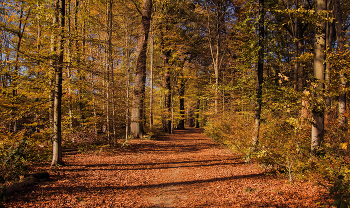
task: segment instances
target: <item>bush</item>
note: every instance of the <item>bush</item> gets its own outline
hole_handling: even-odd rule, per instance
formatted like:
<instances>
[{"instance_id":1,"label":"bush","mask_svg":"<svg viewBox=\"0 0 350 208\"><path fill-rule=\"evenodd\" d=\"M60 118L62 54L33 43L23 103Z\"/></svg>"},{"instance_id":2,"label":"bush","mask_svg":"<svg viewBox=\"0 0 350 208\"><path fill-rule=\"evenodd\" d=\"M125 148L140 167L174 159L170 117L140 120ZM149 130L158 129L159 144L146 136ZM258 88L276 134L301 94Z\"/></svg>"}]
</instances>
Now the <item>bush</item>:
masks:
<instances>
[{"instance_id":1,"label":"bush","mask_svg":"<svg viewBox=\"0 0 350 208\"><path fill-rule=\"evenodd\" d=\"M31 162L41 162L46 161L50 159L51 153L51 144L49 145L50 138L49 133L44 131L40 133L29 133L25 129L15 134L9 132L1 131L0 144L0 184L9 181L14 181L18 180L20 175L24 175L27 171L26 166Z\"/></svg>"},{"instance_id":2,"label":"bush","mask_svg":"<svg viewBox=\"0 0 350 208\"><path fill-rule=\"evenodd\" d=\"M345 178L345 176L343 175L339 175L330 188L330 193L333 197L334 200L333 205L337 207L343 208L350 207L350 182L349 178Z\"/></svg>"},{"instance_id":3,"label":"bush","mask_svg":"<svg viewBox=\"0 0 350 208\"><path fill-rule=\"evenodd\" d=\"M4 181L18 180L20 175L24 175L26 170L25 164L26 162L28 153L27 152L27 140L23 139L8 148L2 151L1 155L0 156L0 171L2 174L0 175L0 179L1 183L6 182Z\"/></svg>"},{"instance_id":4,"label":"bush","mask_svg":"<svg viewBox=\"0 0 350 208\"><path fill-rule=\"evenodd\" d=\"M246 112L241 112L236 114L233 116L224 116L220 119L211 119L205 127L205 134L216 142L225 146L239 154L244 155L246 154L250 147L250 142L249 138L251 138L250 132L246 130L248 127L248 125L251 121L252 116Z\"/></svg>"}]
</instances>

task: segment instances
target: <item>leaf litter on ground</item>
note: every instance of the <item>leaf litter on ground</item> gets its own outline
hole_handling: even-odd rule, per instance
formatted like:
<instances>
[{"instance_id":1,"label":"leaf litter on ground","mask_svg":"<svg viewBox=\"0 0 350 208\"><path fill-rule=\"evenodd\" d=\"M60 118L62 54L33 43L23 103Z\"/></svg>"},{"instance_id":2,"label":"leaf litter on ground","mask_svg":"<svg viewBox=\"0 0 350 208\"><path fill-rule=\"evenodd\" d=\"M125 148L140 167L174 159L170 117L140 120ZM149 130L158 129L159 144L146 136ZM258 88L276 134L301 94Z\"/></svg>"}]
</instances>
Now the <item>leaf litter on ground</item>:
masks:
<instances>
[{"instance_id":1,"label":"leaf litter on ground","mask_svg":"<svg viewBox=\"0 0 350 208\"><path fill-rule=\"evenodd\" d=\"M202 134L202 129L189 128L185 130L177 130L174 134L164 136L156 140L131 140L128 148L121 148L116 151L101 151L84 154L68 155L64 157L65 166L54 168L47 166L34 166L32 171L39 172L46 171L50 173L50 181L39 183L34 186L25 188L12 196L8 196L5 203L5 207L319 207L330 203L325 190L307 181L296 181L291 184L288 180L272 174L266 174L265 170L254 164L245 163L230 151L216 144L210 139Z\"/></svg>"}]
</instances>

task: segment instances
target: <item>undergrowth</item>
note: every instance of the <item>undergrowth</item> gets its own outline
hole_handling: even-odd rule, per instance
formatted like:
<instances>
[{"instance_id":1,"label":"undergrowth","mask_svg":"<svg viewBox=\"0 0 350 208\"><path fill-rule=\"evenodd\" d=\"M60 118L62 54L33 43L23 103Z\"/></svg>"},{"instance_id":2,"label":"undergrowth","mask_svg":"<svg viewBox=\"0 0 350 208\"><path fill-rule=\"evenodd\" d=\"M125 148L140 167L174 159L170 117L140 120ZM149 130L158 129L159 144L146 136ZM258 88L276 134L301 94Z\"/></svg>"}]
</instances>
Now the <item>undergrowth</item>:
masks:
<instances>
[{"instance_id":1,"label":"undergrowth","mask_svg":"<svg viewBox=\"0 0 350 208\"><path fill-rule=\"evenodd\" d=\"M33 162L41 162L46 161L50 158L49 148L47 148L51 146L47 143L47 138L49 137L49 133L45 132L39 133L32 133L30 134L24 130L23 130L15 134L7 132L2 132L0 147L0 183L4 183L7 181L15 181L19 180L20 176L27 173L27 165Z\"/></svg>"},{"instance_id":2,"label":"undergrowth","mask_svg":"<svg viewBox=\"0 0 350 208\"><path fill-rule=\"evenodd\" d=\"M247 118L244 113L239 113L229 116L223 116L219 119L214 119L210 120L205 128L205 133L215 141L226 146L230 149L239 154L247 161L253 160L266 169L274 170L280 173L284 173L291 182L295 180L310 180L327 189L330 197L334 200L333 206L340 207L350 207L350 155L349 146L350 131L338 128L337 121L328 120L324 140L320 148L316 157L311 157L310 151L311 129L311 124L308 118L293 117L291 113L285 114L280 111L272 112L266 110L263 114L264 119L261 124L260 128L259 145L252 151L251 141L252 135L250 130L253 122L253 116L251 115Z\"/></svg>"}]
</instances>

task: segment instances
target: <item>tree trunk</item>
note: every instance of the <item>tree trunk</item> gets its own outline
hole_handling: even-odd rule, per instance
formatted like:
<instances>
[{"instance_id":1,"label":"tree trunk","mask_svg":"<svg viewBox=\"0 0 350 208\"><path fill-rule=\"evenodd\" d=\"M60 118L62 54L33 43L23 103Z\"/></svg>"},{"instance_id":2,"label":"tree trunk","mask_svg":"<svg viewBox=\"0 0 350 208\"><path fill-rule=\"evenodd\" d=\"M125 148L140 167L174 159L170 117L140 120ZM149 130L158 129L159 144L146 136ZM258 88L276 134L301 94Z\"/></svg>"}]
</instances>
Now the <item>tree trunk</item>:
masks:
<instances>
[{"instance_id":1,"label":"tree trunk","mask_svg":"<svg viewBox=\"0 0 350 208\"><path fill-rule=\"evenodd\" d=\"M129 71L130 63L129 64L130 59L129 42L130 38L129 27L129 23L128 23L125 36L125 60L124 64L126 75L126 106L125 117L126 121L125 123L126 127L125 132L125 142L127 142L129 135L129 103L130 79L130 75Z\"/></svg>"},{"instance_id":2,"label":"tree trunk","mask_svg":"<svg viewBox=\"0 0 350 208\"><path fill-rule=\"evenodd\" d=\"M170 50L166 52L165 51L163 55L164 59L163 61L165 69L164 78L164 83L166 90L164 106L165 105L166 112L167 110L165 117L165 131L170 134L171 134L172 123L171 120L171 86L170 71L170 67L168 62L170 54Z\"/></svg>"},{"instance_id":3,"label":"tree trunk","mask_svg":"<svg viewBox=\"0 0 350 208\"><path fill-rule=\"evenodd\" d=\"M107 1L107 16L106 21L107 29L106 48L106 97L106 128L108 143L110 143L111 136L110 135L110 86L110 76L112 68L112 62L111 60L112 56L111 45L112 31L110 25L111 21L112 7L111 9L112 4L112 0Z\"/></svg>"},{"instance_id":4,"label":"tree trunk","mask_svg":"<svg viewBox=\"0 0 350 208\"><path fill-rule=\"evenodd\" d=\"M183 130L185 129L185 124L184 126L185 120L185 104L184 106L185 98L184 99L185 91L185 82L182 77L180 83L179 95L180 97L180 120L178 125L178 129Z\"/></svg>"},{"instance_id":5,"label":"tree trunk","mask_svg":"<svg viewBox=\"0 0 350 208\"><path fill-rule=\"evenodd\" d=\"M325 76L325 49L326 43L325 45L326 27L326 22L316 24L315 38L314 49L314 76L317 80L319 82L316 91L315 96L321 99L320 93L324 90L324 83L323 83ZM323 139L324 133L324 110L320 103L316 103L312 110L312 127L311 150L311 155L316 155L317 151L319 148ZM316 14L320 14L321 12L326 10L326 0L316 0L316 6L315 8Z\"/></svg>"},{"instance_id":6,"label":"tree trunk","mask_svg":"<svg viewBox=\"0 0 350 208\"><path fill-rule=\"evenodd\" d=\"M153 29L151 29L150 42L150 110L149 114L150 113L149 117L150 121L150 130L152 129L153 123L153 64L154 48L153 31Z\"/></svg>"},{"instance_id":7,"label":"tree trunk","mask_svg":"<svg viewBox=\"0 0 350 208\"><path fill-rule=\"evenodd\" d=\"M264 29L264 0L260 0L259 2L260 6L259 17L259 39L258 46L259 44L258 57L258 64L257 75L256 94L256 98L255 115L253 127L253 131L252 144L255 147L258 143L260 125L262 102L262 88L263 78L264 56L264 38L265 34Z\"/></svg>"},{"instance_id":8,"label":"tree trunk","mask_svg":"<svg viewBox=\"0 0 350 208\"><path fill-rule=\"evenodd\" d=\"M152 9L152 0L143 0L142 20L142 24L140 30L136 52L136 67L135 82L133 100L132 104L131 121L131 134L136 138L141 138L144 133L143 125L144 113L143 111L145 94L146 69L147 47L150 25Z\"/></svg>"},{"instance_id":9,"label":"tree trunk","mask_svg":"<svg viewBox=\"0 0 350 208\"><path fill-rule=\"evenodd\" d=\"M325 75L325 89L326 93L329 94L330 88L330 84L331 70L330 61L327 56L326 58ZM333 32L332 23L328 22L326 24L326 51L329 52L332 46L332 40ZM326 99L326 103L330 108L331 104L331 98L329 95L327 95L325 99ZM330 2L328 2L327 5L327 10L330 11ZM329 14L327 16L329 19Z\"/></svg>"},{"instance_id":10,"label":"tree trunk","mask_svg":"<svg viewBox=\"0 0 350 208\"><path fill-rule=\"evenodd\" d=\"M54 101L54 107L53 111L54 116L53 121L53 154L51 166L55 166L63 163L62 159L61 136L61 118L62 112L61 114L62 92L62 77L64 52L63 47L64 49L64 38L63 33L64 35L65 17L65 0L58 0L56 5L57 9L57 16L56 16L59 27L58 43L57 52L57 57L54 64L55 70L55 78Z\"/></svg>"},{"instance_id":11,"label":"tree trunk","mask_svg":"<svg viewBox=\"0 0 350 208\"><path fill-rule=\"evenodd\" d=\"M343 27L342 12L340 2L340 0L334 0L334 13L336 21L335 22L336 27L337 45L337 51L339 55L343 55L344 45L344 39L343 41L344 34ZM345 127L346 121L345 113L346 111L346 90L345 92L346 86L346 79L345 75L342 71L342 69L341 68L339 73L340 79L340 85L339 106L339 124L341 127Z\"/></svg>"},{"instance_id":12,"label":"tree trunk","mask_svg":"<svg viewBox=\"0 0 350 208\"><path fill-rule=\"evenodd\" d=\"M196 114L195 112L196 115L195 128L199 128L200 126L199 120L200 106L200 99L198 99L197 103Z\"/></svg>"},{"instance_id":13,"label":"tree trunk","mask_svg":"<svg viewBox=\"0 0 350 208\"><path fill-rule=\"evenodd\" d=\"M297 40L295 43L295 58L294 75L294 90L297 91L298 89L299 80L297 79L301 79L299 77L299 65L300 47L299 33L298 18L295 18L294 33L294 38L298 39ZM297 0L297 4L298 6L298 2Z\"/></svg>"},{"instance_id":14,"label":"tree trunk","mask_svg":"<svg viewBox=\"0 0 350 208\"><path fill-rule=\"evenodd\" d=\"M19 21L18 30L19 32L17 33L18 39L17 45L16 46L15 65L12 83L13 85L13 97L14 102L12 102L12 105L14 106L16 102L17 98L17 91L19 79L19 69L20 67L19 62L20 52L22 43L23 35L25 30L26 24L26 20L23 24L23 14L24 16L23 4L21 4L20 14ZM16 133L17 133L18 128L17 123L18 121L16 117L17 109L16 107L11 108L13 113L11 113L14 118L13 127L13 132ZM29 10L25 19L27 20L29 16L30 12L30 10Z\"/></svg>"},{"instance_id":15,"label":"tree trunk","mask_svg":"<svg viewBox=\"0 0 350 208\"><path fill-rule=\"evenodd\" d=\"M107 70L107 74L108 80L107 78L107 83L108 107L109 105L110 97L110 83L111 85L112 91L111 95L112 111L112 122L113 140L116 145L116 143L115 138L116 140L115 124L115 120L114 122L115 116L114 93L114 74L113 69L114 71L113 60L112 41L113 31L112 26L113 28L113 0L109 0L108 3L108 19L107 17L108 25L108 43L107 41L108 47L108 57ZM107 113L109 123L108 126L109 126L108 131L110 131L110 123L109 112ZM109 110L109 106L108 108L107 106L108 112ZM108 134L110 138L110 132Z\"/></svg>"},{"instance_id":16,"label":"tree trunk","mask_svg":"<svg viewBox=\"0 0 350 208\"><path fill-rule=\"evenodd\" d=\"M68 64L67 68L68 68L67 74L68 86L68 93L69 97L68 103L69 127L72 132L73 126L73 113L72 111L73 107L72 92L71 88L72 78L72 69L71 71L72 65L72 52L73 46L72 41L69 37L68 41L67 48L66 52L68 56ZM67 22L68 26L67 24L68 33L71 34L72 31L71 26L71 18L68 18ZM69 0L67 3L67 14L70 15L71 11L71 4Z\"/></svg>"}]
</instances>

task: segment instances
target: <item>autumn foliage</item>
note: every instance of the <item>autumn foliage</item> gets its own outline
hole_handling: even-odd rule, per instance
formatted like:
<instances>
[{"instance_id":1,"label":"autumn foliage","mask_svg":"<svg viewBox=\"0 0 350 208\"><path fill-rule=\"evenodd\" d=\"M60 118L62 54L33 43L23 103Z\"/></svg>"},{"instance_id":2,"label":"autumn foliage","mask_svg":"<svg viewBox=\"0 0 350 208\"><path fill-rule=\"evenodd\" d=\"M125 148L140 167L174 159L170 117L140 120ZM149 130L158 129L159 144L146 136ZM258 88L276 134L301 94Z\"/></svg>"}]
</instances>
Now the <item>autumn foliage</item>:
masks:
<instances>
[{"instance_id":1,"label":"autumn foliage","mask_svg":"<svg viewBox=\"0 0 350 208\"><path fill-rule=\"evenodd\" d=\"M350 73L349 26L350 1L346 0L285 1L259 0L246 1L240 0L153 0L63 1L6 0L1 2L0 13L0 180L2 185L20 180L35 164L48 162L51 157L53 166L68 164L72 165L73 158L61 161L62 151L74 150L80 153L89 150L104 152L105 146L110 151L116 150L118 155L125 147L128 151L134 139L157 139L164 134L168 134L191 127L204 128L207 136L228 149L248 164L254 163L294 183L301 180L308 180L326 189L334 206L341 207L349 206L350 189L349 140L350 133L347 77Z\"/></svg>"}]
</instances>

